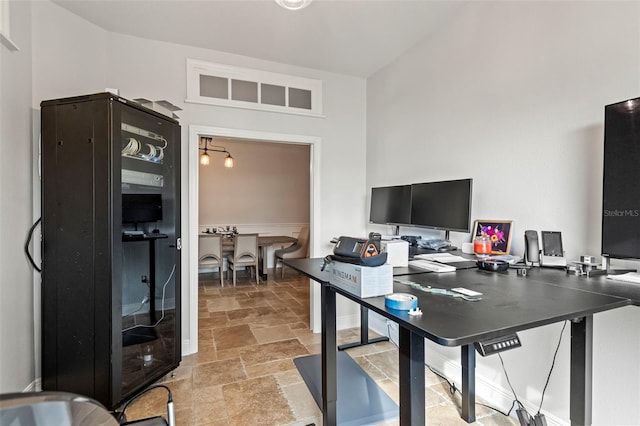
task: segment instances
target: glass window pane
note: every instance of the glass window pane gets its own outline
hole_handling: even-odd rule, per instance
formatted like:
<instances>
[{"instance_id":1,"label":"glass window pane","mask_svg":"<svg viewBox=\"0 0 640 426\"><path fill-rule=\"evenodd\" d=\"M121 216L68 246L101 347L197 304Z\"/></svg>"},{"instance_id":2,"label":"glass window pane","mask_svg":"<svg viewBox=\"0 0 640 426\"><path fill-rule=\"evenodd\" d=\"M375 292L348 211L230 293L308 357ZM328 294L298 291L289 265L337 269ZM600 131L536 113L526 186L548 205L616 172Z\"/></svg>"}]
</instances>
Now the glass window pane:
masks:
<instances>
[{"instance_id":1,"label":"glass window pane","mask_svg":"<svg viewBox=\"0 0 640 426\"><path fill-rule=\"evenodd\" d=\"M289 107L300 108L311 110L311 90L306 90L293 88L289 88Z\"/></svg>"},{"instance_id":2,"label":"glass window pane","mask_svg":"<svg viewBox=\"0 0 640 426\"><path fill-rule=\"evenodd\" d=\"M285 87L281 86L272 85L263 83L261 86L261 103L264 104L283 106L286 106L286 92Z\"/></svg>"},{"instance_id":3,"label":"glass window pane","mask_svg":"<svg viewBox=\"0 0 640 426\"><path fill-rule=\"evenodd\" d=\"M224 78L200 74L200 96L207 97L219 98L224 99L228 99L228 79Z\"/></svg>"},{"instance_id":4,"label":"glass window pane","mask_svg":"<svg viewBox=\"0 0 640 426\"><path fill-rule=\"evenodd\" d=\"M255 82L238 80L232 80L232 100L251 102L258 103L258 91L257 86L259 85Z\"/></svg>"}]
</instances>

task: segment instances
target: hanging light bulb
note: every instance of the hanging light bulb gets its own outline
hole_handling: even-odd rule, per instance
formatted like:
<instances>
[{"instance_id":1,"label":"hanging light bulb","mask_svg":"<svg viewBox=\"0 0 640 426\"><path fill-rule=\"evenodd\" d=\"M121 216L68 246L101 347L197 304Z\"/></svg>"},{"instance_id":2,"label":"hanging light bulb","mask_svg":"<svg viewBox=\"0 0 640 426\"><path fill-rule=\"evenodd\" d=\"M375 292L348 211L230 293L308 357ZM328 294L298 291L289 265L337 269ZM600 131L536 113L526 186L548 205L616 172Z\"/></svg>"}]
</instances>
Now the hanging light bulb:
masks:
<instances>
[{"instance_id":1,"label":"hanging light bulb","mask_svg":"<svg viewBox=\"0 0 640 426\"><path fill-rule=\"evenodd\" d=\"M202 153L200 154L199 161L201 165L206 166L210 164L210 157L209 152L218 152L227 154L227 155L224 161L224 166L228 168L232 168L234 162L233 158L229 152L224 147L218 146L210 146L209 143L213 143L213 138L209 137L200 137L200 146L204 145L204 148L199 148Z\"/></svg>"},{"instance_id":2,"label":"hanging light bulb","mask_svg":"<svg viewBox=\"0 0 640 426\"><path fill-rule=\"evenodd\" d=\"M200 164L203 165L209 165L210 162L210 158L207 152L205 150L200 156Z\"/></svg>"},{"instance_id":3,"label":"hanging light bulb","mask_svg":"<svg viewBox=\"0 0 640 426\"><path fill-rule=\"evenodd\" d=\"M234 165L234 161L232 156L228 153L227 152L227 156L224 161L224 166L228 168L232 168Z\"/></svg>"}]
</instances>

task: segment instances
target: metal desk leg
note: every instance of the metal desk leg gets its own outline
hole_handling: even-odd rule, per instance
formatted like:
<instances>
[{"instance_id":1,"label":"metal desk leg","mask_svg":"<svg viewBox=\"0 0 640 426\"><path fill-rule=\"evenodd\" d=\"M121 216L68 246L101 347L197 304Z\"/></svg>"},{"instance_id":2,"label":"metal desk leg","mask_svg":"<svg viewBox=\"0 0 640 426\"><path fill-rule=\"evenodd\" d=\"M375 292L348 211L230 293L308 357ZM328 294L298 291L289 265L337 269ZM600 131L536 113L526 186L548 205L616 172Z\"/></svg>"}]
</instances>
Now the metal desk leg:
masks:
<instances>
[{"instance_id":1,"label":"metal desk leg","mask_svg":"<svg viewBox=\"0 0 640 426\"><path fill-rule=\"evenodd\" d=\"M583 426L591 425L592 421L592 373L593 315L571 321L571 353L570 357L571 361L570 374L570 420L572 426L578 425Z\"/></svg>"},{"instance_id":2,"label":"metal desk leg","mask_svg":"<svg viewBox=\"0 0 640 426\"><path fill-rule=\"evenodd\" d=\"M399 327L399 370L400 422L400 426L425 425L425 399L424 338L403 327Z\"/></svg>"},{"instance_id":3,"label":"metal desk leg","mask_svg":"<svg viewBox=\"0 0 640 426\"><path fill-rule=\"evenodd\" d=\"M368 334L368 315L369 309L361 305L360 306L361 315L360 336L360 341L358 342L349 343L338 346L338 350L344 350L352 348L389 340L389 337L383 336L377 338L369 339Z\"/></svg>"},{"instance_id":4,"label":"metal desk leg","mask_svg":"<svg viewBox=\"0 0 640 426\"><path fill-rule=\"evenodd\" d=\"M469 423L473 423L476 419L475 410L475 377L476 355L475 349L473 344L461 346L462 381L462 413L461 415L462 419Z\"/></svg>"},{"instance_id":5,"label":"metal desk leg","mask_svg":"<svg viewBox=\"0 0 640 426\"><path fill-rule=\"evenodd\" d=\"M155 239L148 239L149 249L149 275L148 279L149 291L149 305L150 323L155 326L156 320L156 297L155 293L156 287L156 248Z\"/></svg>"},{"instance_id":6,"label":"metal desk leg","mask_svg":"<svg viewBox=\"0 0 640 426\"><path fill-rule=\"evenodd\" d=\"M336 293L328 285L321 285L321 294L322 340L321 344L322 388L322 400L323 426L332 426L337 425L337 414L336 410L337 392L337 370L336 337Z\"/></svg>"}]
</instances>

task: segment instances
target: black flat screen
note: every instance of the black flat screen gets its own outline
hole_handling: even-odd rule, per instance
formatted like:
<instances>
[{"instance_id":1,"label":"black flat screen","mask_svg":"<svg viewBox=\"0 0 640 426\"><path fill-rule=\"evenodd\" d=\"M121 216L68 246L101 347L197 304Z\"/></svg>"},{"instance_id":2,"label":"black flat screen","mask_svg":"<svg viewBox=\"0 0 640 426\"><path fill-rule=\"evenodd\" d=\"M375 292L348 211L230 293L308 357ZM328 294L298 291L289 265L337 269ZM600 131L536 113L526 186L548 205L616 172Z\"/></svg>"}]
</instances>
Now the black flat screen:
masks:
<instances>
[{"instance_id":1,"label":"black flat screen","mask_svg":"<svg viewBox=\"0 0 640 426\"><path fill-rule=\"evenodd\" d=\"M162 199L160 194L122 194L122 223L139 223L154 222L162 220Z\"/></svg>"},{"instance_id":2,"label":"black flat screen","mask_svg":"<svg viewBox=\"0 0 640 426\"><path fill-rule=\"evenodd\" d=\"M415 226L421 226L434 229L466 232L470 231L471 201L472 179L458 180L413 184L411 202L411 224Z\"/></svg>"},{"instance_id":3,"label":"black flat screen","mask_svg":"<svg viewBox=\"0 0 640 426\"><path fill-rule=\"evenodd\" d=\"M640 97L606 106L605 111L603 190L602 241L602 254L617 258L627 258L640 259Z\"/></svg>"},{"instance_id":4,"label":"black flat screen","mask_svg":"<svg viewBox=\"0 0 640 426\"><path fill-rule=\"evenodd\" d=\"M400 186L376 187L371 190L370 222L378 224L410 224L411 204L411 185L404 185Z\"/></svg>"}]
</instances>

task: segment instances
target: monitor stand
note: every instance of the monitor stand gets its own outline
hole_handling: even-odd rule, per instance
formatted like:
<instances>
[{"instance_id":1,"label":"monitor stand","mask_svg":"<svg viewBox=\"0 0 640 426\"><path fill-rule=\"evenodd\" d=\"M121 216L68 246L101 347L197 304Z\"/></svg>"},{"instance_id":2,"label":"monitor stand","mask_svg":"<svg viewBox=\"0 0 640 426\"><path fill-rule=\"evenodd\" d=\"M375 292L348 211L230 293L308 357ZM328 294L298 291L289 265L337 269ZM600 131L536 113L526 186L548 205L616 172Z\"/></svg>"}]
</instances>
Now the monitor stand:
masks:
<instances>
[{"instance_id":1,"label":"monitor stand","mask_svg":"<svg viewBox=\"0 0 640 426\"><path fill-rule=\"evenodd\" d=\"M608 256L602 256L602 264L601 269L595 269L588 271L587 276L588 277L598 276L603 275L613 275L626 273L631 272L636 272L636 269L610 269L610 260Z\"/></svg>"},{"instance_id":2,"label":"monitor stand","mask_svg":"<svg viewBox=\"0 0 640 426\"><path fill-rule=\"evenodd\" d=\"M458 250L456 249L458 248L450 244L450 231L448 230L445 231L444 241L448 242L450 246L444 247L438 250L440 252L446 252Z\"/></svg>"}]
</instances>

